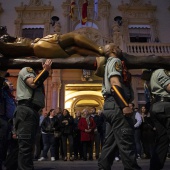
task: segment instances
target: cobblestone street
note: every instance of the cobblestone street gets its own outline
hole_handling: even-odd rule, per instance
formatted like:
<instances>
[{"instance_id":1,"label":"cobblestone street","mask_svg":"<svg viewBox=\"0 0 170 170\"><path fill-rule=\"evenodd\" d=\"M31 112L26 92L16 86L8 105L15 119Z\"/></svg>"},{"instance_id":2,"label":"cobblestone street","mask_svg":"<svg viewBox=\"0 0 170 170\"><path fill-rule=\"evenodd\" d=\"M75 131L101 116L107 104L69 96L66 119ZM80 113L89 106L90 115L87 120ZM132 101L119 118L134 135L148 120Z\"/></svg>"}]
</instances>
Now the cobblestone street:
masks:
<instances>
[{"instance_id":1,"label":"cobblestone street","mask_svg":"<svg viewBox=\"0 0 170 170\"><path fill-rule=\"evenodd\" d=\"M35 166L35 170L98 170L97 166L97 162L96 160L92 161L77 161L77 160L72 162L68 161L64 161L60 160L58 161L53 161L55 162L47 161L40 162L36 161L34 162ZM149 170L149 160L138 160L138 164L142 167L142 170ZM119 162L114 162L113 167L112 165L112 170L123 170L123 166L121 161ZM164 169L162 170L170 170L170 159L167 159L165 163Z\"/></svg>"}]
</instances>

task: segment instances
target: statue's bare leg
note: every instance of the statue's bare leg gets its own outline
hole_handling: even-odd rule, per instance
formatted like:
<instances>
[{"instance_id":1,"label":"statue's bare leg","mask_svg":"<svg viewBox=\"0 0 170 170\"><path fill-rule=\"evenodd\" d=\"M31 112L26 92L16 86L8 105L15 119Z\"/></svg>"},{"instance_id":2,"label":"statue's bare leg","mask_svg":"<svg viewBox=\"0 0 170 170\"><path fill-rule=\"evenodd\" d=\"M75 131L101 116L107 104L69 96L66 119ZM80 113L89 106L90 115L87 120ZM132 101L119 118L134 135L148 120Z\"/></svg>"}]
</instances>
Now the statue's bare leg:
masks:
<instances>
[{"instance_id":1,"label":"statue's bare leg","mask_svg":"<svg viewBox=\"0 0 170 170\"><path fill-rule=\"evenodd\" d=\"M83 55L82 52L84 51L80 52L79 49L85 49L91 51L93 51L99 54L99 55L103 55L103 51L102 47L98 45L94 42L88 38L82 35L75 33L68 33L66 34L60 35L59 42L60 46L64 49L68 48L66 47L75 46L79 47L81 48L77 48L77 53L81 53L79 54Z\"/></svg>"},{"instance_id":2,"label":"statue's bare leg","mask_svg":"<svg viewBox=\"0 0 170 170\"><path fill-rule=\"evenodd\" d=\"M81 35L73 33L66 33L68 34L59 35L55 34L53 35L49 35L38 40L34 45L34 50L35 56L43 58L66 58L70 56L70 55L77 54L85 56L92 55L98 56L103 55L103 49L99 46L89 39Z\"/></svg>"}]
</instances>

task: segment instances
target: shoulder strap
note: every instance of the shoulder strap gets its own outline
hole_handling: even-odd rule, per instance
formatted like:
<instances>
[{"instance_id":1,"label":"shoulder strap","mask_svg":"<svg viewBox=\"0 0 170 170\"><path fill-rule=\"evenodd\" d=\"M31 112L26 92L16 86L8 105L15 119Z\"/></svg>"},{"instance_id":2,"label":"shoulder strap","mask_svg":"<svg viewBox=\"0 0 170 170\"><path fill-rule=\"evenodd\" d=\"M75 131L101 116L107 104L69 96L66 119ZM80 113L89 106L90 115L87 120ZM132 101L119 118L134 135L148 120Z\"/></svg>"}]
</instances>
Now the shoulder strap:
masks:
<instances>
[{"instance_id":1,"label":"shoulder strap","mask_svg":"<svg viewBox=\"0 0 170 170\"><path fill-rule=\"evenodd\" d=\"M127 69L126 65L124 61L121 61L122 65L122 73L123 81L126 85L130 85L131 81L131 75Z\"/></svg>"}]
</instances>

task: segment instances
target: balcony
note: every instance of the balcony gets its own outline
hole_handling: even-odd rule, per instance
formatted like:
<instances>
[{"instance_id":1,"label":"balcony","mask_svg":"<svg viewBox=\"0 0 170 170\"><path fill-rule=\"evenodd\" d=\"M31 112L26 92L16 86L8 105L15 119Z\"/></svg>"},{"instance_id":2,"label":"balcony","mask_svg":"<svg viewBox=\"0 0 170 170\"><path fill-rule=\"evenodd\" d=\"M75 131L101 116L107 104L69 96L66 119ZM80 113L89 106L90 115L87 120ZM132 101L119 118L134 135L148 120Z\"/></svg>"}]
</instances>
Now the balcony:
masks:
<instances>
[{"instance_id":1,"label":"balcony","mask_svg":"<svg viewBox=\"0 0 170 170\"><path fill-rule=\"evenodd\" d=\"M129 43L126 46L126 48L125 52L132 55L142 56L146 56L153 55L153 54L157 56L170 56L170 43Z\"/></svg>"}]
</instances>

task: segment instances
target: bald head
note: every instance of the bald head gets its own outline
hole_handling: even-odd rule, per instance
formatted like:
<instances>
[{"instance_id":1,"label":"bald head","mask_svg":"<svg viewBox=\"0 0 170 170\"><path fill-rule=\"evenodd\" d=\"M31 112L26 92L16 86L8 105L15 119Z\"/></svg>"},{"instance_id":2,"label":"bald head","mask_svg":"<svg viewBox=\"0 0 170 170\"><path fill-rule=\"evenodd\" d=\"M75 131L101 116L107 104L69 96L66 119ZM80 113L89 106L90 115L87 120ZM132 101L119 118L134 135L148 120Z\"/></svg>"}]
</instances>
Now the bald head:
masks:
<instances>
[{"instance_id":1,"label":"bald head","mask_svg":"<svg viewBox=\"0 0 170 170\"><path fill-rule=\"evenodd\" d=\"M117 57L118 58L122 56L122 52L120 48L118 48L120 47L114 44L115 43L111 43L104 46L104 52L106 57L112 57L110 56L115 57Z\"/></svg>"}]
</instances>

